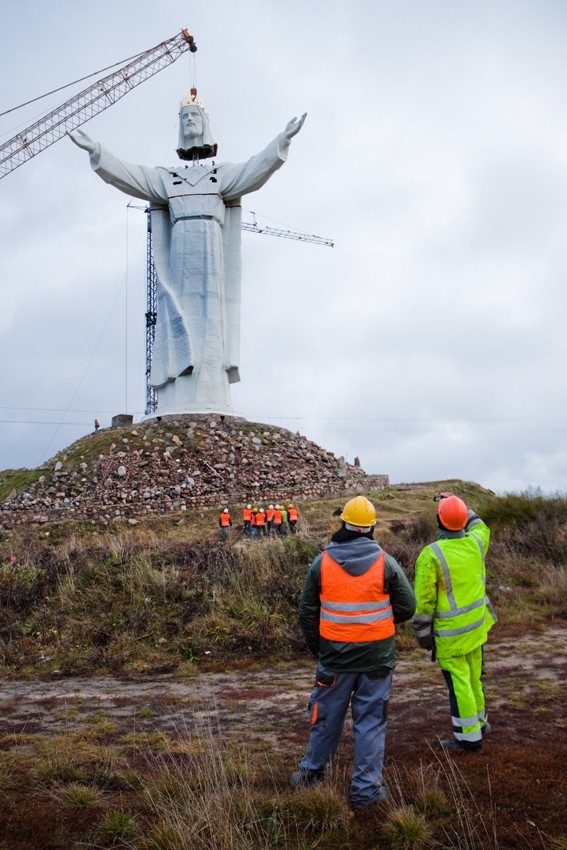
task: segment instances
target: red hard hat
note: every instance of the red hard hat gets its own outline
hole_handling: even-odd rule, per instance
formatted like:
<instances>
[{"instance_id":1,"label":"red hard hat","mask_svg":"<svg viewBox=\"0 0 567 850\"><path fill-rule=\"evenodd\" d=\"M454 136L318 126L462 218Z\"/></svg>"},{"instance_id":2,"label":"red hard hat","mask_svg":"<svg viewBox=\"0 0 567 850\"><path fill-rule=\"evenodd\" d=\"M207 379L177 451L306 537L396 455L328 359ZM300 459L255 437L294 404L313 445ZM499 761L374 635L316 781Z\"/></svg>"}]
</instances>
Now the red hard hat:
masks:
<instances>
[{"instance_id":1,"label":"red hard hat","mask_svg":"<svg viewBox=\"0 0 567 850\"><path fill-rule=\"evenodd\" d=\"M468 510L464 501L456 496L452 495L441 499L438 504L438 516L441 523L446 530L457 531L464 529L468 520Z\"/></svg>"}]
</instances>

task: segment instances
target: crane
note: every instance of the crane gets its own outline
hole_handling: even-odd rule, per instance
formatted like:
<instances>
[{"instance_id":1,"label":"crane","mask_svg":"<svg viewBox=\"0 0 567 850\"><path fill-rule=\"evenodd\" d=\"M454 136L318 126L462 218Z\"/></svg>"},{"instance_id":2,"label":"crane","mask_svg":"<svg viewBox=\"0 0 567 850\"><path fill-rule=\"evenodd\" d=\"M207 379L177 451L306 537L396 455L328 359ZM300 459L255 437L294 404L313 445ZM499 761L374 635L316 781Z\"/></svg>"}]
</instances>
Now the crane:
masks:
<instances>
[{"instance_id":1,"label":"crane","mask_svg":"<svg viewBox=\"0 0 567 850\"><path fill-rule=\"evenodd\" d=\"M65 102L0 146L0 179L60 139L69 131L75 129L114 103L144 81L175 61L186 51L197 52L197 46L187 29L183 29L179 34L140 54L112 73L100 79Z\"/></svg>"},{"instance_id":2,"label":"crane","mask_svg":"<svg viewBox=\"0 0 567 850\"><path fill-rule=\"evenodd\" d=\"M193 37L185 28L179 34L126 61L115 71L100 79L65 102L0 146L0 179L5 176L66 135L69 131L77 128L110 106L144 81L175 61L188 50L193 53L198 51ZM146 299L146 415L156 411L157 405L157 393L150 383L150 376L157 318L157 281L152 248L151 215L147 207L147 234L146 257L147 290ZM252 212L252 221L240 224L243 230L333 247L333 240L299 232L269 227L260 227L256 220L256 214Z\"/></svg>"}]
</instances>

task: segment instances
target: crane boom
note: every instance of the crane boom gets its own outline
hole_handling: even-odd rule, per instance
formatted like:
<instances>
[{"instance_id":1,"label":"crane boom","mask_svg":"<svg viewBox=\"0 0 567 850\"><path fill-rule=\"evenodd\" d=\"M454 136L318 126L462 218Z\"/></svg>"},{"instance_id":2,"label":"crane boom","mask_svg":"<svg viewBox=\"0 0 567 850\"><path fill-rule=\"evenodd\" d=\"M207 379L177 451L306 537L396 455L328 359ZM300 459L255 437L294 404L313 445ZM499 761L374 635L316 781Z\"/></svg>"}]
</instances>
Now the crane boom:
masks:
<instances>
[{"instance_id":1,"label":"crane boom","mask_svg":"<svg viewBox=\"0 0 567 850\"><path fill-rule=\"evenodd\" d=\"M186 51L196 52L197 48L193 38L185 28L178 35L157 45L141 54L114 72L102 78L67 101L19 133L7 142L0 146L0 179L60 139L69 131L75 129L114 103L144 81L175 61Z\"/></svg>"},{"instance_id":2,"label":"crane boom","mask_svg":"<svg viewBox=\"0 0 567 850\"><path fill-rule=\"evenodd\" d=\"M261 227L256 221L255 214L253 212L253 222L241 222L241 229L246 231L278 237L287 238L298 241L307 242L318 244L323 246L334 247L334 241L329 239L312 234L308 234L290 230L274 228L270 226Z\"/></svg>"}]
</instances>

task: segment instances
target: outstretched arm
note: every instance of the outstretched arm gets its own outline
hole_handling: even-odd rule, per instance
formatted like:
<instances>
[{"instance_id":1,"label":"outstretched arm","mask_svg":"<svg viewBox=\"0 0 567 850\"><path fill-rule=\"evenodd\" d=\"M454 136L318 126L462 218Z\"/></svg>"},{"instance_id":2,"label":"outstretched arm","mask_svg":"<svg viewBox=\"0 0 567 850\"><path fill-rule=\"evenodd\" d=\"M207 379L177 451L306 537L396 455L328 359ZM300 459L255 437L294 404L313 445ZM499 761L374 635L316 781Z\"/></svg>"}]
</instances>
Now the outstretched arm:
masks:
<instances>
[{"instance_id":1,"label":"outstretched arm","mask_svg":"<svg viewBox=\"0 0 567 850\"><path fill-rule=\"evenodd\" d=\"M97 147L97 143L87 134L81 130L78 129L73 131L67 132L67 134L74 143L81 148L86 150L89 154L93 154Z\"/></svg>"},{"instance_id":2,"label":"outstretched arm","mask_svg":"<svg viewBox=\"0 0 567 850\"><path fill-rule=\"evenodd\" d=\"M304 113L299 119L295 117L289 121L285 128L283 132L284 137L289 141L298 133L304 124L307 113Z\"/></svg>"},{"instance_id":3,"label":"outstretched arm","mask_svg":"<svg viewBox=\"0 0 567 850\"><path fill-rule=\"evenodd\" d=\"M76 145L89 153L92 169L106 182L112 185L129 195L139 198L156 202L168 203L168 196L158 169L129 163L113 155L80 129L66 133Z\"/></svg>"},{"instance_id":4,"label":"outstretched arm","mask_svg":"<svg viewBox=\"0 0 567 850\"><path fill-rule=\"evenodd\" d=\"M286 159L292 138L297 134L303 125L306 116L306 112L299 119L294 118L289 121L285 128L264 150L252 157L245 163L240 164L222 163L220 172L222 176L220 191L224 200L229 201L239 198L243 195L257 190L265 184L271 175L281 167Z\"/></svg>"}]
</instances>

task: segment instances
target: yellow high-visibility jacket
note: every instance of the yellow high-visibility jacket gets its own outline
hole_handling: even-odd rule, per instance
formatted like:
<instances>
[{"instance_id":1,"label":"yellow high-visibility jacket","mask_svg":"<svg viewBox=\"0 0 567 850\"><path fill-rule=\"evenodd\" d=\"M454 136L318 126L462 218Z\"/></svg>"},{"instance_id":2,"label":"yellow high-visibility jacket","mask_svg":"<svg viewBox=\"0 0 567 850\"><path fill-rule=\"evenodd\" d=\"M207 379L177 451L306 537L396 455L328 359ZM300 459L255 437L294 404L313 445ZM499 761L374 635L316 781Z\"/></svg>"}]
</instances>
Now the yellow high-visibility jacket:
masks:
<instances>
[{"instance_id":1,"label":"yellow high-visibility jacket","mask_svg":"<svg viewBox=\"0 0 567 850\"><path fill-rule=\"evenodd\" d=\"M458 532L440 532L436 541L423 549L417 560L415 568L415 591L417 603L413 624L416 634L424 634L429 627L434 636L437 658L447 658L465 654L486 642L488 632L496 620L486 593L486 579L485 558L490 538L490 529L472 512L465 530Z\"/></svg>"}]
</instances>

